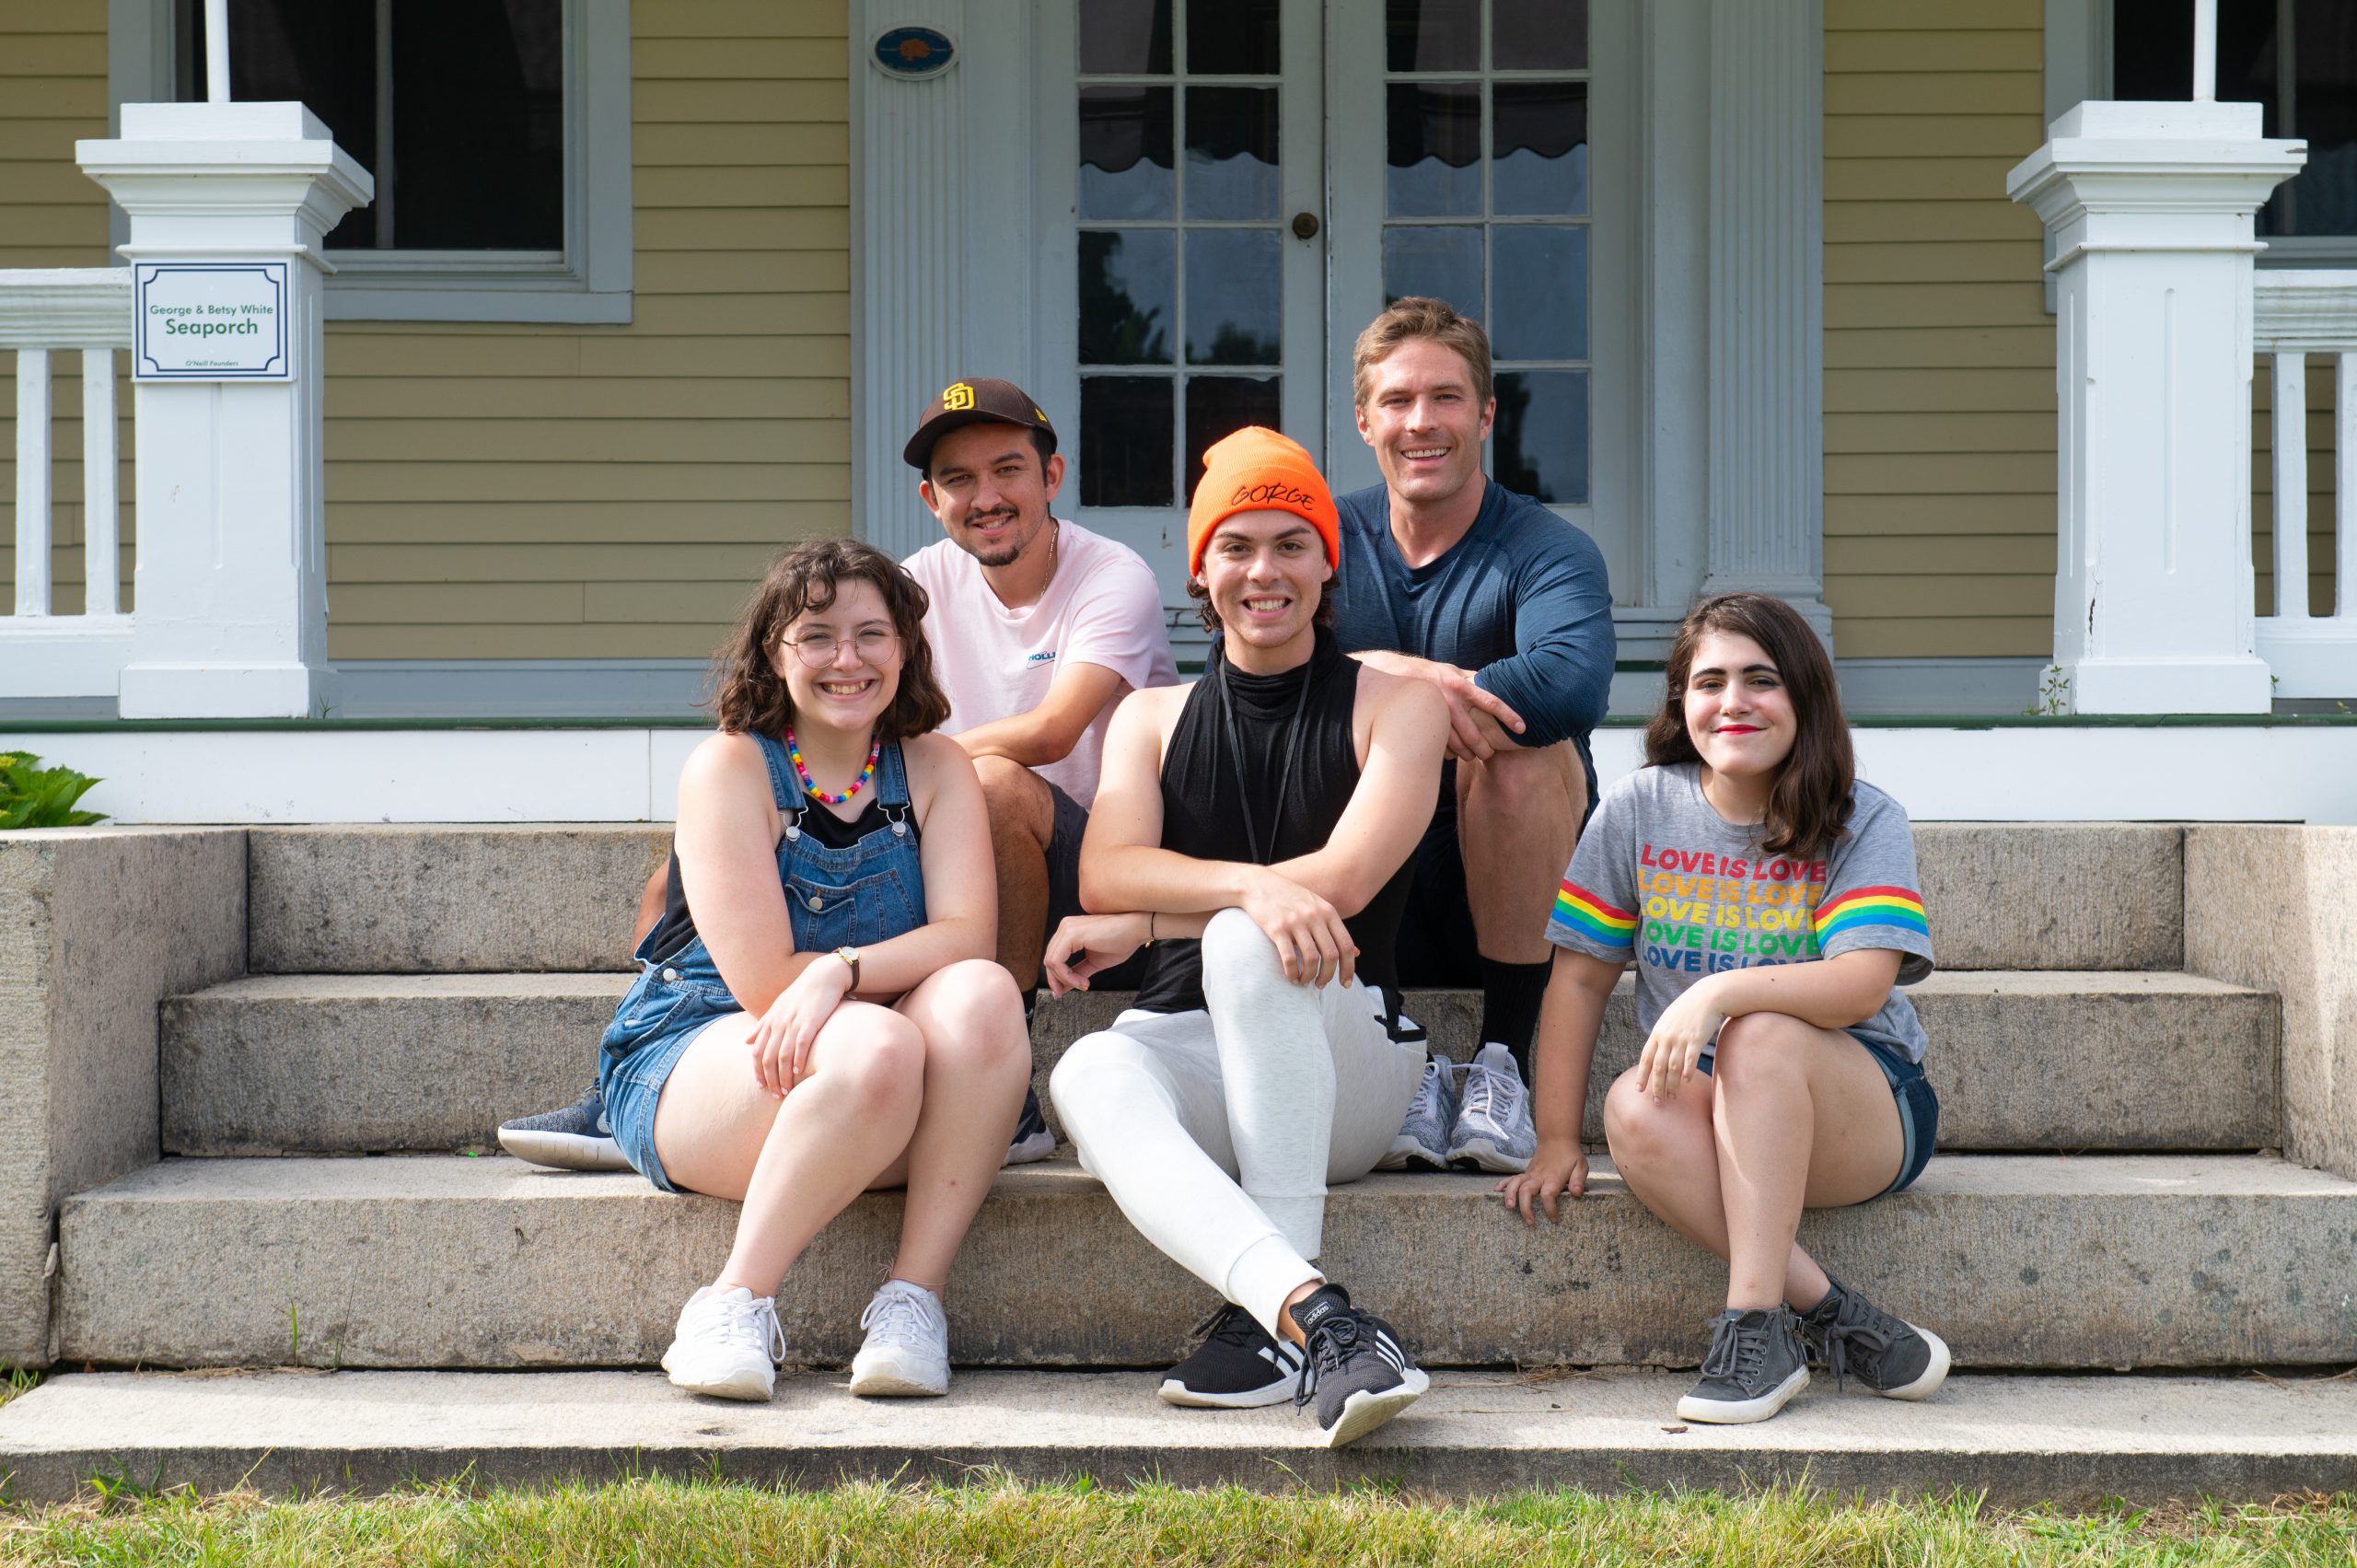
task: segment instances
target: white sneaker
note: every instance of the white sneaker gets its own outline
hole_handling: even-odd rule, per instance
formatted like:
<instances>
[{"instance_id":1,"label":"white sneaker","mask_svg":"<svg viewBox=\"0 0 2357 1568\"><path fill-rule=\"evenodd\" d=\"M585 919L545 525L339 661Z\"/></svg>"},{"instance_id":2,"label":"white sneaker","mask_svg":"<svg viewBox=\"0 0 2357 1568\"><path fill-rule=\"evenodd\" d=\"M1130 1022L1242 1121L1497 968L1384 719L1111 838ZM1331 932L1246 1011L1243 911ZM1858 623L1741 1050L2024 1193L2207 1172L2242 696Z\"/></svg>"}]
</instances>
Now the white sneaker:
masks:
<instances>
[{"instance_id":1,"label":"white sneaker","mask_svg":"<svg viewBox=\"0 0 2357 1568\"><path fill-rule=\"evenodd\" d=\"M849 1389L855 1397L941 1396L947 1392L949 1375L946 1318L939 1299L931 1290L903 1280L890 1279L877 1292L859 1320L867 1332L865 1343L853 1362Z\"/></svg>"},{"instance_id":2,"label":"white sneaker","mask_svg":"<svg viewBox=\"0 0 2357 1568\"><path fill-rule=\"evenodd\" d=\"M1486 1043L1465 1070L1461 1104L1446 1153L1450 1164L1469 1164L1491 1173L1516 1173L1526 1169L1536 1150L1536 1135L1529 1098L1510 1050L1502 1043Z\"/></svg>"},{"instance_id":3,"label":"white sneaker","mask_svg":"<svg viewBox=\"0 0 2357 1568\"><path fill-rule=\"evenodd\" d=\"M697 1394L748 1400L768 1400L773 1393L776 1364L784 1358L786 1347L772 1298L757 1298L743 1286L721 1290L708 1284L698 1289L680 1311L673 1342L660 1360L673 1385Z\"/></svg>"}]
</instances>

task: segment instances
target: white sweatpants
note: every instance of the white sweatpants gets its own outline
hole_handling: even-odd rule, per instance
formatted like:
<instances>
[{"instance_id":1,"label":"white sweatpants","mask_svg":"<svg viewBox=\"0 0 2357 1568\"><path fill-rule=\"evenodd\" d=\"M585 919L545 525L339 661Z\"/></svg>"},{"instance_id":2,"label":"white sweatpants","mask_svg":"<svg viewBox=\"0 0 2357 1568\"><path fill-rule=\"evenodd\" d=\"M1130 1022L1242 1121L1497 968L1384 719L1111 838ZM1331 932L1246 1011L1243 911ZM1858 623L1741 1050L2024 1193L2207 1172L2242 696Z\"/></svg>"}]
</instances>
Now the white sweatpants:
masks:
<instances>
[{"instance_id":1,"label":"white sweatpants","mask_svg":"<svg viewBox=\"0 0 2357 1568\"><path fill-rule=\"evenodd\" d=\"M1203 987L1209 1010L1167 1015L1132 1010L1069 1048L1051 1074L1051 1097L1086 1168L1103 1181L1125 1215L1153 1244L1276 1333L1284 1297L1318 1271L1327 1186L1364 1177L1392 1144L1424 1069L1423 1047L1390 1040L1381 1020L1382 993L1356 982L1312 988L1285 980L1271 942L1239 909L1217 913L1202 936Z\"/></svg>"}]
</instances>

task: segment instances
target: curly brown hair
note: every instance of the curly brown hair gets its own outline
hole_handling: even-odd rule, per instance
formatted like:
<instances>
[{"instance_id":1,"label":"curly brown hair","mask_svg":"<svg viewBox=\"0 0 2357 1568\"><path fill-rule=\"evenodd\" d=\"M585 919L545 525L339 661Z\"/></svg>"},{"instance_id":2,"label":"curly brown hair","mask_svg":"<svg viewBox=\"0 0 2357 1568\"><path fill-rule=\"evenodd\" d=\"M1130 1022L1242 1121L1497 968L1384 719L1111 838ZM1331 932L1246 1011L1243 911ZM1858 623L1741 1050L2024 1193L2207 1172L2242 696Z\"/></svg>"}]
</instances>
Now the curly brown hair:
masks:
<instances>
[{"instance_id":1,"label":"curly brown hair","mask_svg":"<svg viewBox=\"0 0 2357 1568\"><path fill-rule=\"evenodd\" d=\"M1681 623L1668 655L1664 702L1645 731L1645 764L1651 766L1701 761L1682 711L1689 676L1701 637L1711 632L1747 636L1766 653L1785 683L1796 720L1794 744L1771 784L1760 846L1771 854L1819 857L1843 834L1853 806L1854 758L1850 731L1842 714L1833 667L1823 644L1795 610L1780 598L1749 591L1716 595L1695 607Z\"/></svg>"},{"instance_id":2,"label":"curly brown hair","mask_svg":"<svg viewBox=\"0 0 2357 1568\"><path fill-rule=\"evenodd\" d=\"M935 730L947 718L951 707L933 671L932 655L921 625L930 601L925 591L891 556L855 539L826 539L799 545L776 557L714 662L712 709L722 729L780 736L794 717L788 690L771 656L784 628L804 612L830 609L844 581L871 583L883 598L903 652L897 691L877 721L885 738L902 739Z\"/></svg>"}]
</instances>

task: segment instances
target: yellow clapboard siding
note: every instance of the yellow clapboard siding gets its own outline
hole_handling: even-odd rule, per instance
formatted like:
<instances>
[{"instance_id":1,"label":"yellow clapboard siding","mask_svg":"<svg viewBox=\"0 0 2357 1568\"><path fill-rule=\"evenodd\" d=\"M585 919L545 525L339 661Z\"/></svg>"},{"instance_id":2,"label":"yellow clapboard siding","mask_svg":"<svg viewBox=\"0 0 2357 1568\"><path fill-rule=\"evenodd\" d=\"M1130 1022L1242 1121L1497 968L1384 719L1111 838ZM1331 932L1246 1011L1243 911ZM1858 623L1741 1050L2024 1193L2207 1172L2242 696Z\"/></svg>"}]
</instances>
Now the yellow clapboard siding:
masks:
<instances>
[{"instance_id":1,"label":"yellow clapboard siding","mask_svg":"<svg viewBox=\"0 0 2357 1568\"><path fill-rule=\"evenodd\" d=\"M642 622L726 624L739 615L754 584L740 576L734 580L703 583L663 582L623 584L593 582L586 585L586 620L626 624Z\"/></svg>"},{"instance_id":2,"label":"yellow clapboard siding","mask_svg":"<svg viewBox=\"0 0 2357 1568\"><path fill-rule=\"evenodd\" d=\"M1975 241L2018 239L2041 240L2042 229L2035 215L1999 195L1980 202L1915 202L1911 201L1829 202L1824 211L1827 246L1885 241L1908 242Z\"/></svg>"},{"instance_id":3,"label":"yellow clapboard siding","mask_svg":"<svg viewBox=\"0 0 2357 1568\"><path fill-rule=\"evenodd\" d=\"M2052 613L2054 583L2051 566L2043 571L2026 571L2017 574L1941 572L1915 569L1890 575L1851 574L1828 587L1827 600L1837 610L1889 618L1904 616L1956 617L1968 606L1972 614L2024 617Z\"/></svg>"},{"instance_id":4,"label":"yellow clapboard siding","mask_svg":"<svg viewBox=\"0 0 2357 1568\"><path fill-rule=\"evenodd\" d=\"M1825 323L1829 331L1856 329L2003 327L2042 314L2042 289L2034 272L2025 281L1998 284L1912 284L1852 282L1837 290L1829 289L1825 303Z\"/></svg>"},{"instance_id":5,"label":"yellow clapboard siding","mask_svg":"<svg viewBox=\"0 0 2357 1568\"><path fill-rule=\"evenodd\" d=\"M635 38L789 38L819 43L830 40L840 44L845 38L846 8L842 0L635 0L632 13Z\"/></svg>"},{"instance_id":6,"label":"yellow clapboard siding","mask_svg":"<svg viewBox=\"0 0 2357 1568\"><path fill-rule=\"evenodd\" d=\"M422 376L399 377L349 377L331 388L329 416L347 420L423 418L461 419L657 420L848 418L850 394L847 382L819 378L728 380L702 377L529 377Z\"/></svg>"},{"instance_id":7,"label":"yellow clapboard siding","mask_svg":"<svg viewBox=\"0 0 2357 1568\"><path fill-rule=\"evenodd\" d=\"M1945 535L2036 534L2052 540L2057 528L2057 504L2050 482L2044 492L1979 494L1828 494L1824 526L1829 545L1835 538L1910 535L1929 538Z\"/></svg>"},{"instance_id":8,"label":"yellow clapboard siding","mask_svg":"<svg viewBox=\"0 0 2357 1568\"><path fill-rule=\"evenodd\" d=\"M521 464L609 465L667 463L823 462L849 451L848 420L478 419L329 419L325 435L329 461L508 461Z\"/></svg>"},{"instance_id":9,"label":"yellow clapboard siding","mask_svg":"<svg viewBox=\"0 0 2357 1568\"><path fill-rule=\"evenodd\" d=\"M1828 413L1915 412L2032 412L2050 421L2056 411L2055 379L2051 368L1876 368L1829 369L1825 380L1825 406Z\"/></svg>"},{"instance_id":10,"label":"yellow clapboard siding","mask_svg":"<svg viewBox=\"0 0 2357 1568\"><path fill-rule=\"evenodd\" d=\"M54 119L0 115L0 160L36 160L61 161L73 168L75 142L79 139L105 133L104 123L82 118Z\"/></svg>"},{"instance_id":11,"label":"yellow clapboard siding","mask_svg":"<svg viewBox=\"0 0 2357 1568\"><path fill-rule=\"evenodd\" d=\"M443 377L460 374L492 377L562 377L581 374L583 340L574 333L543 331L537 335L460 338L446 337L438 327L429 334L416 330L374 331L372 323L330 322L326 337L326 402L331 414L336 409L340 389L345 382L378 377Z\"/></svg>"},{"instance_id":12,"label":"yellow clapboard siding","mask_svg":"<svg viewBox=\"0 0 2357 1568\"><path fill-rule=\"evenodd\" d=\"M10 78L49 75L68 77L89 76L94 52L101 76L104 69L104 29L95 32L59 32L17 31L9 25L14 19L6 9L0 9L0 30L5 30L7 40L5 54L0 54Z\"/></svg>"},{"instance_id":13,"label":"yellow clapboard siding","mask_svg":"<svg viewBox=\"0 0 2357 1568\"><path fill-rule=\"evenodd\" d=\"M1909 496L1951 494L2052 494L2056 484L2056 457L2049 453L2021 453L1834 455L1827 457L1825 481L1828 491L1858 495Z\"/></svg>"},{"instance_id":14,"label":"yellow clapboard siding","mask_svg":"<svg viewBox=\"0 0 2357 1568\"><path fill-rule=\"evenodd\" d=\"M340 582L374 584L577 582L637 584L717 581L745 586L754 583L775 552L766 541L691 544L666 538L635 543L589 544L571 541L557 549L515 544L335 544L330 550L330 572Z\"/></svg>"},{"instance_id":15,"label":"yellow clapboard siding","mask_svg":"<svg viewBox=\"0 0 2357 1568\"><path fill-rule=\"evenodd\" d=\"M1828 75L1931 70L1991 72L2043 70L2043 36L2039 29L1964 31L1917 30L1836 32L1829 29L1825 42L1825 66Z\"/></svg>"},{"instance_id":16,"label":"yellow clapboard siding","mask_svg":"<svg viewBox=\"0 0 2357 1568\"><path fill-rule=\"evenodd\" d=\"M1960 534L1923 537L1897 534L1860 537L1828 537L1824 547L1828 575L1847 578L1933 574L1965 576L2012 574L2043 576L2050 583L2056 563L2055 541L2050 528L2043 533Z\"/></svg>"},{"instance_id":17,"label":"yellow clapboard siding","mask_svg":"<svg viewBox=\"0 0 2357 1568\"><path fill-rule=\"evenodd\" d=\"M669 506L684 500L849 501L850 466L847 459L838 463L598 464L493 462L389 462L346 459L327 466L327 500L331 506L345 499L439 502L621 500L649 504L648 523L656 527Z\"/></svg>"},{"instance_id":18,"label":"yellow clapboard siding","mask_svg":"<svg viewBox=\"0 0 2357 1568\"><path fill-rule=\"evenodd\" d=\"M637 210L642 213L679 209L720 210L794 208L813 204L832 189L829 182L847 180L848 157L831 156L797 166L753 169L664 168L640 169L635 176Z\"/></svg>"},{"instance_id":19,"label":"yellow clapboard siding","mask_svg":"<svg viewBox=\"0 0 2357 1568\"><path fill-rule=\"evenodd\" d=\"M1827 413L1824 448L1829 455L1977 452L2054 452L2057 445L2057 424L2052 412L1914 412Z\"/></svg>"},{"instance_id":20,"label":"yellow clapboard siding","mask_svg":"<svg viewBox=\"0 0 2357 1568\"><path fill-rule=\"evenodd\" d=\"M1869 658L1918 657L2045 657L2052 649L2052 627L2049 583L2049 602L2039 614L2006 617L1913 617L1893 620L1859 612L1843 618L1837 610L1838 647L1844 657ZM2023 694L2026 706L2033 693L2026 687Z\"/></svg>"},{"instance_id":21,"label":"yellow clapboard siding","mask_svg":"<svg viewBox=\"0 0 2357 1568\"><path fill-rule=\"evenodd\" d=\"M0 164L0 190L9 192L12 205L17 203L68 208L80 207L95 193L102 209L105 202L104 192L86 176L72 160L70 141L64 158L13 160Z\"/></svg>"},{"instance_id":22,"label":"yellow clapboard siding","mask_svg":"<svg viewBox=\"0 0 2357 1568\"><path fill-rule=\"evenodd\" d=\"M660 81L633 84L633 115L650 122L671 124L756 122L801 120L807 116L795 102L794 84L781 80L756 82L728 81L687 83ZM832 75L840 77L844 68L839 60L832 67ZM814 74L823 69L814 64Z\"/></svg>"},{"instance_id":23,"label":"yellow clapboard siding","mask_svg":"<svg viewBox=\"0 0 2357 1568\"><path fill-rule=\"evenodd\" d=\"M0 8L0 22L10 33L81 35L98 41L97 57L103 70L105 21L105 6L93 5L90 0L8 0Z\"/></svg>"},{"instance_id":24,"label":"yellow clapboard siding","mask_svg":"<svg viewBox=\"0 0 2357 1568\"><path fill-rule=\"evenodd\" d=\"M398 623L422 626L482 622L506 623L562 623L581 621L585 589L581 583L432 583L412 584L334 583L331 588L331 616L356 623Z\"/></svg>"},{"instance_id":25,"label":"yellow clapboard siding","mask_svg":"<svg viewBox=\"0 0 2357 1568\"><path fill-rule=\"evenodd\" d=\"M2054 348L2053 331L2049 318L2042 325L1963 328L1905 327L1872 329L1829 330L1824 337L1827 369L1888 366L2040 367L2052 371ZM1829 307L1834 291L1829 289Z\"/></svg>"},{"instance_id":26,"label":"yellow clapboard siding","mask_svg":"<svg viewBox=\"0 0 2357 1568\"><path fill-rule=\"evenodd\" d=\"M2003 157L2019 161L2043 143L2045 129L2038 115L1828 115L1823 134L1829 157Z\"/></svg>"},{"instance_id":27,"label":"yellow clapboard siding","mask_svg":"<svg viewBox=\"0 0 2357 1568\"><path fill-rule=\"evenodd\" d=\"M586 375L683 375L741 376L776 375L790 367L794 375L844 379L851 376L851 354L848 332L819 335L790 334L706 339L614 339L584 343L581 367Z\"/></svg>"},{"instance_id":28,"label":"yellow clapboard siding","mask_svg":"<svg viewBox=\"0 0 2357 1568\"><path fill-rule=\"evenodd\" d=\"M2006 73L1918 71L1827 76L1825 83L1825 109L1829 115L1871 115L1915 112L1957 115L2012 115L2042 113L2042 80L2038 72Z\"/></svg>"},{"instance_id":29,"label":"yellow clapboard siding","mask_svg":"<svg viewBox=\"0 0 2357 1568\"><path fill-rule=\"evenodd\" d=\"M1825 197L1829 202L1900 200L1911 202L2005 200L2006 175L2019 160L2012 157L1830 157L1825 162Z\"/></svg>"},{"instance_id":30,"label":"yellow clapboard siding","mask_svg":"<svg viewBox=\"0 0 2357 1568\"><path fill-rule=\"evenodd\" d=\"M639 251L633 271L637 288L646 294L849 292L849 253L842 249L768 251Z\"/></svg>"},{"instance_id":31,"label":"yellow clapboard siding","mask_svg":"<svg viewBox=\"0 0 2357 1568\"><path fill-rule=\"evenodd\" d=\"M103 135L108 106L103 61L103 40L99 44L100 64L96 75L0 75L0 105L6 105L12 116L43 119L77 118L95 122L99 129L87 134Z\"/></svg>"},{"instance_id":32,"label":"yellow clapboard siding","mask_svg":"<svg viewBox=\"0 0 2357 1568\"><path fill-rule=\"evenodd\" d=\"M632 57L634 82L800 78L810 69L811 42L804 38L704 37L689 38L641 36L633 41Z\"/></svg>"},{"instance_id":33,"label":"yellow clapboard siding","mask_svg":"<svg viewBox=\"0 0 2357 1568\"><path fill-rule=\"evenodd\" d=\"M727 621L691 625L621 624L354 625L331 618L329 637L329 656L337 660L407 658L528 659L558 658L711 658L731 630Z\"/></svg>"},{"instance_id":34,"label":"yellow clapboard siding","mask_svg":"<svg viewBox=\"0 0 2357 1568\"><path fill-rule=\"evenodd\" d=\"M636 302L636 324L647 337L736 336L743 333L775 336L849 333L850 305L848 293L815 293L789 295L697 295L646 297Z\"/></svg>"},{"instance_id":35,"label":"yellow clapboard siding","mask_svg":"<svg viewBox=\"0 0 2357 1568\"><path fill-rule=\"evenodd\" d=\"M546 547L622 544L650 540L679 543L741 543L777 546L802 539L846 532L850 517L844 503L837 501L679 501L667 505L658 519L651 519L644 505L626 501L439 503L347 500L337 506L331 528L331 544L513 543Z\"/></svg>"},{"instance_id":36,"label":"yellow clapboard siding","mask_svg":"<svg viewBox=\"0 0 2357 1568\"><path fill-rule=\"evenodd\" d=\"M829 206L842 207L848 201L848 172L840 168L787 171L797 177L831 187L832 194L814 189L806 203L757 210L720 209L640 209L636 215L639 244L652 250L802 250L823 244L829 220L807 215Z\"/></svg>"},{"instance_id":37,"label":"yellow clapboard siding","mask_svg":"<svg viewBox=\"0 0 2357 1568\"><path fill-rule=\"evenodd\" d=\"M808 144L805 136L842 126L848 145L847 98L835 84L810 84L810 90L793 96L774 121L761 122L673 123L641 122L633 127L633 162L635 168L750 168L811 162L816 153L832 144L827 139Z\"/></svg>"},{"instance_id":38,"label":"yellow clapboard siding","mask_svg":"<svg viewBox=\"0 0 2357 1568\"><path fill-rule=\"evenodd\" d=\"M1949 0L1944 4L1915 0L1826 0L1824 12L1826 33L1908 29L1940 31L1970 29L2038 29L2043 27L2043 0Z\"/></svg>"},{"instance_id":39,"label":"yellow clapboard siding","mask_svg":"<svg viewBox=\"0 0 2357 1568\"><path fill-rule=\"evenodd\" d=\"M1825 251L1825 282L1829 285L1850 283L1980 283L2011 282L2041 276L2042 249L2038 240L2010 238L2003 241L1857 244L1829 245Z\"/></svg>"}]
</instances>

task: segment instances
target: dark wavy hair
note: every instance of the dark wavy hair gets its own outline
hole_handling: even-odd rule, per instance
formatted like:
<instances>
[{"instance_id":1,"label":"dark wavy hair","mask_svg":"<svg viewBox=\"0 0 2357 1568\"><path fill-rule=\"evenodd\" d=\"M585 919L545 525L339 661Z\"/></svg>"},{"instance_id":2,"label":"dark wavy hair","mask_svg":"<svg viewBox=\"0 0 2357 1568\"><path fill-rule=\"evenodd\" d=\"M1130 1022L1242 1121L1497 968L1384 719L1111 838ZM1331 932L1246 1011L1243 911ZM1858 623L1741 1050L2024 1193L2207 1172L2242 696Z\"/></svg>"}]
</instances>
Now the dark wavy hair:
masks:
<instances>
[{"instance_id":1,"label":"dark wavy hair","mask_svg":"<svg viewBox=\"0 0 2357 1568\"><path fill-rule=\"evenodd\" d=\"M949 716L950 705L933 671L932 655L921 625L929 602L925 590L893 559L870 544L850 539L825 539L800 545L776 557L714 662L710 705L722 729L780 736L794 716L788 690L771 657L785 627L804 612L831 608L843 583L853 580L870 582L883 598L903 651L897 691L878 721L884 738L901 739L933 731Z\"/></svg>"},{"instance_id":2,"label":"dark wavy hair","mask_svg":"<svg viewBox=\"0 0 2357 1568\"><path fill-rule=\"evenodd\" d=\"M1771 784L1760 843L1771 854L1819 857L1842 835L1853 807L1854 755L1831 664L1823 644L1798 613L1782 600L1761 593L1737 592L1715 596L1696 606L1680 624L1667 659L1665 701L1645 731L1645 763L1650 766L1700 761L1682 708L1696 649L1702 636L1713 632L1739 634L1757 642L1782 676L1793 703L1796 731L1793 746Z\"/></svg>"}]
</instances>

